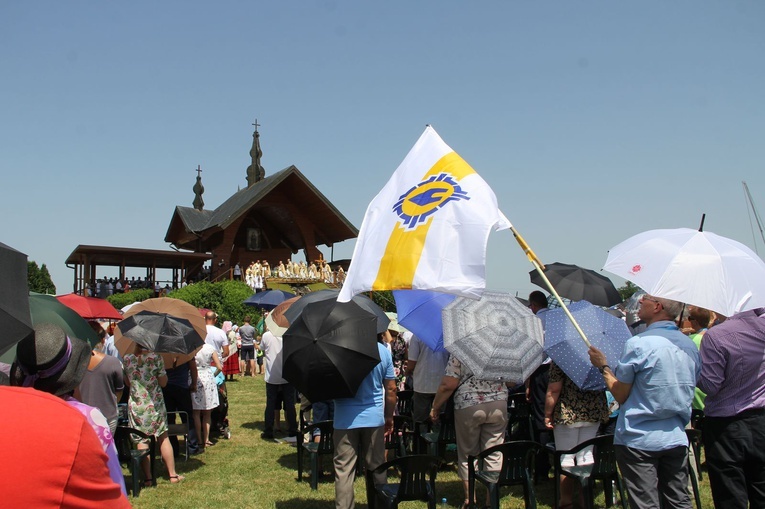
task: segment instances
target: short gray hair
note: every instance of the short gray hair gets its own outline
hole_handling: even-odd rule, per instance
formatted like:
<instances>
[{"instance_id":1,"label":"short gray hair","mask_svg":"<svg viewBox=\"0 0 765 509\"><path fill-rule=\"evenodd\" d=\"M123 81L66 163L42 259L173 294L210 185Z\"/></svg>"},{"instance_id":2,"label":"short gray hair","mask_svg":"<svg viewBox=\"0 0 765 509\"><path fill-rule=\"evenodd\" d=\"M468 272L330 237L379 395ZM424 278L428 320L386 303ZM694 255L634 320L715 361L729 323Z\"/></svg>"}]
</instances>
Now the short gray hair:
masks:
<instances>
[{"instance_id":1,"label":"short gray hair","mask_svg":"<svg viewBox=\"0 0 765 509\"><path fill-rule=\"evenodd\" d=\"M683 310L685 304L681 302L659 297L654 298L661 303L664 310L673 320L677 319Z\"/></svg>"}]
</instances>

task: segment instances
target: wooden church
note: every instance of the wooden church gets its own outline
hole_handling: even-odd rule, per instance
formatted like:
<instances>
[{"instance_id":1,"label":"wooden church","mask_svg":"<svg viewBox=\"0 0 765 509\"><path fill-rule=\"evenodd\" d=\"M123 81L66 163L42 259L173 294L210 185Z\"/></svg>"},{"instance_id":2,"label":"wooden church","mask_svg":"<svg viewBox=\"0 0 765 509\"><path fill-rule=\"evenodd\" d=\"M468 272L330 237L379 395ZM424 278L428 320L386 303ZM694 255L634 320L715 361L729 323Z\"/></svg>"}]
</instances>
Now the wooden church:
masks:
<instances>
[{"instance_id":1,"label":"wooden church","mask_svg":"<svg viewBox=\"0 0 765 509\"><path fill-rule=\"evenodd\" d=\"M252 262L267 260L272 268L302 250L307 263L323 258L318 246L324 245L331 248L336 243L357 237L358 231L320 191L293 165L266 177L261 161L262 153L256 122L250 154L251 163L246 172L247 187L238 191L215 209L206 209L202 197L204 190L199 169L193 189L195 196L192 207L176 206L164 240L176 249L211 255L210 280L222 279L238 263L243 270Z\"/></svg>"}]
</instances>

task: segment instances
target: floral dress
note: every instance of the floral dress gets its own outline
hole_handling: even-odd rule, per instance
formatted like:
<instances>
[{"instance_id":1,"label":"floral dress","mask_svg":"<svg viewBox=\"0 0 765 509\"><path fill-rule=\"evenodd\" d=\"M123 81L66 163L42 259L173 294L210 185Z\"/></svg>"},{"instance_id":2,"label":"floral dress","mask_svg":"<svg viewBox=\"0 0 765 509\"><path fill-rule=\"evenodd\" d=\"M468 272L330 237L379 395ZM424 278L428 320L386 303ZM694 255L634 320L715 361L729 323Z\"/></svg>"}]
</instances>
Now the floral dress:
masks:
<instances>
[{"instance_id":1,"label":"floral dress","mask_svg":"<svg viewBox=\"0 0 765 509\"><path fill-rule=\"evenodd\" d=\"M506 401L508 398L508 392L505 383L496 381L481 380L476 378L467 366L463 365L456 357L450 355L445 371L445 375L459 379L460 384L454 394L454 409L463 409L483 403L497 401Z\"/></svg>"},{"instance_id":2,"label":"floral dress","mask_svg":"<svg viewBox=\"0 0 765 509\"><path fill-rule=\"evenodd\" d=\"M406 378L405 373L405 367L408 355L407 344L400 334L392 339L394 340L390 343L391 355L392 353L394 372L396 380L396 385L398 390L405 390L405 382Z\"/></svg>"},{"instance_id":3,"label":"floral dress","mask_svg":"<svg viewBox=\"0 0 765 509\"><path fill-rule=\"evenodd\" d=\"M128 406L130 426L149 435L158 436L167 431L167 413L162 391L159 382L159 378L166 375L164 364L161 356L154 352L145 352L140 355L128 354L123 357L124 368L130 384L130 394Z\"/></svg>"},{"instance_id":4,"label":"floral dress","mask_svg":"<svg viewBox=\"0 0 765 509\"><path fill-rule=\"evenodd\" d=\"M192 393L192 406L194 410L211 410L219 406L219 399L216 382L213 373L216 368L210 369L213 365L213 356L216 352L213 346L206 344L195 354L195 360L197 367L198 376L197 381L197 390Z\"/></svg>"},{"instance_id":5,"label":"floral dress","mask_svg":"<svg viewBox=\"0 0 765 509\"><path fill-rule=\"evenodd\" d=\"M560 396L554 410L553 425L570 425L581 422L602 423L608 421L609 413L605 391L582 391L555 363L551 363L549 374L549 383L562 382Z\"/></svg>"}]
</instances>

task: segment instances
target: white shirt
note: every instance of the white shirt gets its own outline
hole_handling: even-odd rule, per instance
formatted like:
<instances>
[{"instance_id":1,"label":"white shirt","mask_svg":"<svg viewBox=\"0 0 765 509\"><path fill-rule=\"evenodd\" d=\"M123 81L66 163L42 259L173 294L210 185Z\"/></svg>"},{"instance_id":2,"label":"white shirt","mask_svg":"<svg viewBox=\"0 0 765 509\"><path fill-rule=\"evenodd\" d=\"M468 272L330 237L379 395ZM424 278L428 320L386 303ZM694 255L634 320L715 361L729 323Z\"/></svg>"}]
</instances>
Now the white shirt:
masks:
<instances>
[{"instance_id":1,"label":"white shirt","mask_svg":"<svg viewBox=\"0 0 765 509\"><path fill-rule=\"evenodd\" d=\"M223 347L229 345L228 339L225 333L219 328L213 325L206 325L207 335L205 339L205 343L210 345L217 351L219 358L223 359Z\"/></svg>"},{"instance_id":2,"label":"white shirt","mask_svg":"<svg viewBox=\"0 0 765 509\"><path fill-rule=\"evenodd\" d=\"M412 335L408 350L408 359L417 362L413 374L413 388L415 392L427 394L433 394L437 392L439 385L444 374L445 368L448 362L449 352L445 351L436 352L429 347L416 336Z\"/></svg>"},{"instance_id":3,"label":"white shirt","mask_svg":"<svg viewBox=\"0 0 765 509\"><path fill-rule=\"evenodd\" d=\"M271 331L267 331L262 335L260 348L264 353L266 369L264 379L266 383L281 385L288 382L282 377L282 369L283 361L282 356L283 340L281 336L275 336Z\"/></svg>"}]
</instances>

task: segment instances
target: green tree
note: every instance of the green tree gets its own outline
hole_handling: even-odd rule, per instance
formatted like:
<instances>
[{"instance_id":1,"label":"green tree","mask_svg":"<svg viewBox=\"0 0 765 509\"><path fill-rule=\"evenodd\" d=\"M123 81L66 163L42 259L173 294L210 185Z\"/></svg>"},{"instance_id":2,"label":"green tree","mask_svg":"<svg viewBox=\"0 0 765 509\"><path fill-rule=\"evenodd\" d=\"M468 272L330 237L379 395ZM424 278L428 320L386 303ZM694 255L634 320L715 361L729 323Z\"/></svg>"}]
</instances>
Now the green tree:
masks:
<instances>
[{"instance_id":1,"label":"green tree","mask_svg":"<svg viewBox=\"0 0 765 509\"><path fill-rule=\"evenodd\" d=\"M126 306L135 302L139 302L153 297L155 292L151 289L136 289L126 293L116 293L107 297L107 299L115 308L119 310Z\"/></svg>"},{"instance_id":2,"label":"green tree","mask_svg":"<svg viewBox=\"0 0 765 509\"><path fill-rule=\"evenodd\" d=\"M396 306L392 291L388 290L383 290L381 291L374 291L367 294L370 298L386 312L396 312Z\"/></svg>"},{"instance_id":3,"label":"green tree","mask_svg":"<svg viewBox=\"0 0 765 509\"><path fill-rule=\"evenodd\" d=\"M631 281L627 281L625 285L617 289L621 296L623 301L625 301L635 293L641 289L635 285Z\"/></svg>"},{"instance_id":4,"label":"green tree","mask_svg":"<svg viewBox=\"0 0 765 509\"><path fill-rule=\"evenodd\" d=\"M30 291L46 294L56 294L56 287L52 281L50 274L45 263L40 268L35 261L28 261L28 287Z\"/></svg>"},{"instance_id":5,"label":"green tree","mask_svg":"<svg viewBox=\"0 0 765 509\"><path fill-rule=\"evenodd\" d=\"M210 309L219 314L219 324L227 320L237 324L242 324L244 316L250 314L255 324L259 320L260 316L256 308L244 305L243 301L252 295L252 291L246 283L239 281L222 281L213 283L207 282L199 282L171 292L168 297L180 299L197 307Z\"/></svg>"}]
</instances>

